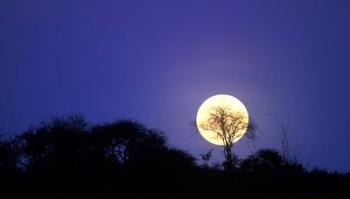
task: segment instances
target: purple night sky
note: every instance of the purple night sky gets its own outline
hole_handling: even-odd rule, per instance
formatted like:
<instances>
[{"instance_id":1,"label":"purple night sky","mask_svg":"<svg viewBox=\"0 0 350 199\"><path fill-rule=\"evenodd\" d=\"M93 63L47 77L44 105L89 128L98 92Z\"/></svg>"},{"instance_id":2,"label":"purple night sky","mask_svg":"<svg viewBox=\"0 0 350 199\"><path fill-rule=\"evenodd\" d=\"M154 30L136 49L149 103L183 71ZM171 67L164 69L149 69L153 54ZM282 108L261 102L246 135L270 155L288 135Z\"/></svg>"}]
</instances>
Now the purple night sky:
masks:
<instances>
[{"instance_id":1,"label":"purple night sky","mask_svg":"<svg viewBox=\"0 0 350 199\"><path fill-rule=\"evenodd\" d=\"M305 164L343 171L350 171L350 120L350 3L346 0L307 0L285 1L275 0L263 1L257 0L237 1L199 0L119 1L62 0L58 1L36 0L0 0L0 126L6 134L15 134L53 116L80 112L92 123L112 121L118 119L135 119L149 127L161 129L165 132L171 145L189 151L195 156L215 147L217 158L221 153L220 149L208 143L198 135L192 125L199 105L207 98L215 94L225 93L236 96L244 103L260 129L259 136L254 148L246 142L240 142L234 149L242 158L261 147L280 147L280 131L275 119L283 123L289 130L291 144Z\"/></svg>"}]
</instances>

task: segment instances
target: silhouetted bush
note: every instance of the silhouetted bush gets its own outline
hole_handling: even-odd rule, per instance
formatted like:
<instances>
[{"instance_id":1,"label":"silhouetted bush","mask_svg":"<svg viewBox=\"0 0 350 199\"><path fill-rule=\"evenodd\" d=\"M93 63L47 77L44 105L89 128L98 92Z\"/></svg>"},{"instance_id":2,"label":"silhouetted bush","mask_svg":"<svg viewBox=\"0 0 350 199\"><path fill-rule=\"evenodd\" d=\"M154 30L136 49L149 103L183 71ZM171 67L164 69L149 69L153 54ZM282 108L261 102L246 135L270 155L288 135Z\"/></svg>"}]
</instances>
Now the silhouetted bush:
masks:
<instances>
[{"instance_id":1,"label":"silhouetted bush","mask_svg":"<svg viewBox=\"0 0 350 199\"><path fill-rule=\"evenodd\" d=\"M245 159L241 164L241 168L244 172L255 173L263 174L264 173L269 174L274 173L281 170L282 164L283 163L282 158L279 152L273 149L263 149L258 151L254 154Z\"/></svg>"}]
</instances>

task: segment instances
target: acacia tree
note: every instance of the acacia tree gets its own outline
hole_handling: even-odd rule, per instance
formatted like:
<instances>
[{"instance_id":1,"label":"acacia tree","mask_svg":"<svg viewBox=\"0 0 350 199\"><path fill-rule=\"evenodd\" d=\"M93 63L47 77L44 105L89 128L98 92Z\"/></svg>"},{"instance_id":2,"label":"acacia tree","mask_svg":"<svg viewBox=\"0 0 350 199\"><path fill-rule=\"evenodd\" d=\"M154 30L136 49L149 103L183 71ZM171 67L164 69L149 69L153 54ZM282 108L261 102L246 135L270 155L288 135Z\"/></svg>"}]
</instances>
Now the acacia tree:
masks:
<instances>
[{"instance_id":1,"label":"acacia tree","mask_svg":"<svg viewBox=\"0 0 350 199\"><path fill-rule=\"evenodd\" d=\"M237 159L232 152L232 149L235 142L242 137L245 129L247 129L247 132L248 138L253 139L255 138L254 134L255 126L252 122L247 122L249 121L245 114L242 112L237 111L233 111L230 107L224 106L217 106L210 109L207 119L200 123L199 127L205 130L212 132L216 138L222 140L224 151L224 155L225 159L224 164L224 168L227 170L231 170L237 162Z\"/></svg>"}]
</instances>

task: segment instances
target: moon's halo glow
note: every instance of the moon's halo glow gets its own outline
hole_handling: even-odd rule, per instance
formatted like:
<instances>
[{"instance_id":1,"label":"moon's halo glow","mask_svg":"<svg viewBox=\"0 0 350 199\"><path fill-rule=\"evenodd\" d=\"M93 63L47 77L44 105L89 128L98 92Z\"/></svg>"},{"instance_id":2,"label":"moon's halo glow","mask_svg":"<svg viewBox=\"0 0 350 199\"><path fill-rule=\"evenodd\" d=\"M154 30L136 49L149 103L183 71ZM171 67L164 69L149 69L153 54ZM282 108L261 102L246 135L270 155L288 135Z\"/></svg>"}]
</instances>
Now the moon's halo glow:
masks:
<instances>
[{"instance_id":1,"label":"moon's halo glow","mask_svg":"<svg viewBox=\"0 0 350 199\"><path fill-rule=\"evenodd\" d=\"M231 112L232 110L232 113L238 113L238 112L244 116L242 117L244 121L247 125L246 127L241 129L236 132L237 136L233 141L233 142L237 142L238 141L243 137L247 130L249 121L249 117L248 112L246 108L242 102L238 99L232 96L224 94L218 94L220 95L215 95L205 100L201 105L198 110L196 118L196 122L197 128L201 135L209 142L216 145L224 145L223 140L219 137L218 137L216 133L210 130L202 128L201 125L203 122L207 121L209 117L210 111L213 107L228 107Z\"/></svg>"}]
</instances>

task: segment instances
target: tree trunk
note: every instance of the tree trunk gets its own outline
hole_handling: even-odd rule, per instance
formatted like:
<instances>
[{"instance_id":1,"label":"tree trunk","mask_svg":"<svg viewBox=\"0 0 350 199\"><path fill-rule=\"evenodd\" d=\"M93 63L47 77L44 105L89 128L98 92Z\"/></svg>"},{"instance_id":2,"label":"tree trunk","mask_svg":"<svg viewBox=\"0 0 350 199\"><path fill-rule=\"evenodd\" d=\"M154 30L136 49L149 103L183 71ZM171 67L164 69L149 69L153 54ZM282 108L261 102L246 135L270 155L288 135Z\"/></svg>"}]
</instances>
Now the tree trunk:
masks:
<instances>
[{"instance_id":1,"label":"tree trunk","mask_svg":"<svg viewBox=\"0 0 350 199\"><path fill-rule=\"evenodd\" d=\"M234 167L234 165L232 155L232 146L228 145L225 145L224 148L224 153L225 159L224 166L225 170L229 170L228 171L233 169Z\"/></svg>"}]
</instances>

